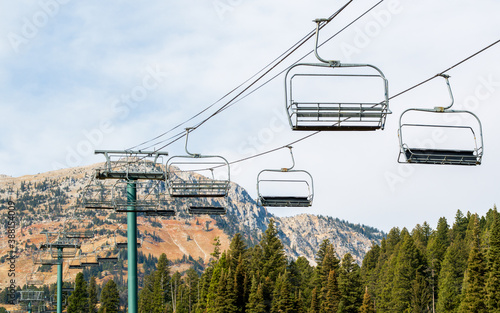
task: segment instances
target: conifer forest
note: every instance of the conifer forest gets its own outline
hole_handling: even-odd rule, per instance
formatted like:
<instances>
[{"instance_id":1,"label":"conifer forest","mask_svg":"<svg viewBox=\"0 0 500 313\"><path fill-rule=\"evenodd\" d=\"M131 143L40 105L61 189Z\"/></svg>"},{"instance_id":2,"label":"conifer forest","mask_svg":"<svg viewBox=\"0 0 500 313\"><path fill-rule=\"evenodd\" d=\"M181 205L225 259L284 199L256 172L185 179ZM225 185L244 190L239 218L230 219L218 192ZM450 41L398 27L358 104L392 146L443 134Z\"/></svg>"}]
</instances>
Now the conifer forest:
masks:
<instances>
[{"instance_id":1,"label":"conifer forest","mask_svg":"<svg viewBox=\"0 0 500 313\"><path fill-rule=\"evenodd\" d=\"M221 252L219 239L214 240L214 248L211 261L205 269L192 267L185 272L171 272L167 252L160 257L143 278L139 293L139 312L212 313L218 312L237 313L259 313L269 312L310 313L337 312L341 313L398 312L500 312L500 217L495 206L484 216L458 211L453 222L440 217L435 230L427 222L415 226L412 230L393 228L378 246L374 244L365 256L361 265L356 263L349 253L339 257L329 240L324 240L316 256L314 267L304 256L293 260L286 257L275 223L271 220L259 243L249 247L239 233L233 236L229 250ZM76 278L73 293L67 298L66 309L68 313L82 312L101 313L127 312L126 301L119 300L124 287L126 292L126 283L111 279L101 286L97 285L95 277L79 273Z\"/></svg>"}]
</instances>

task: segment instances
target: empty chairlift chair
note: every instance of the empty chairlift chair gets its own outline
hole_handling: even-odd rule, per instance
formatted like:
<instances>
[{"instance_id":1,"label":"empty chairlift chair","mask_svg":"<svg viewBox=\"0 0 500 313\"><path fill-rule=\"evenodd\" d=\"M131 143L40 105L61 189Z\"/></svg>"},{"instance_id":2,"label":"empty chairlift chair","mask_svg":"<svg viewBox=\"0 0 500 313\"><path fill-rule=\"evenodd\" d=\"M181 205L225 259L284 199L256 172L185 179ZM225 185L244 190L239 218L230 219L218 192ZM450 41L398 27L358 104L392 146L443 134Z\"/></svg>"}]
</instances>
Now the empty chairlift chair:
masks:
<instances>
[{"instance_id":1,"label":"empty chairlift chair","mask_svg":"<svg viewBox=\"0 0 500 313\"><path fill-rule=\"evenodd\" d=\"M381 70L371 64L349 64L338 61L322 59L317 53L318 45L320 24L326 22L326 19L316 19L316 37L315 52L316 58L322 63L299 63L292 66L287 70L285 77L285 104L291 130L330 131L369 131L384 129L386 117L389 112L388 82Z\"/></svg>"},{"instance_id":2,"label":"empty chairlift chair","mask_svg":"<svg viewBox=\"0 0 500 313\"><path fill-rule=\"evenodd\" d=\"M405 110L400 117L398 134L400 143L400 151L398 159L399 163L461 165L473 166L481 164L483 153L483 143L482 126L478 117L473 112L462 110L451 110L454 99L447 75L441 75L446 81L451 100L451 104L446 107L436 107L432 109L412 108ZM416 135L425 133L429 134L437 134L438 131L440 136L456 146L444 146L440 140L433 140L431 135L431 138L417 140L407 135L410 134ZM424 117L425 120L429 121L432 113L434 117L443 117L439 122L427 123L404 121L413 117L412 121L415 120L415 114L419 114L420 120ZM476 121L474 123L466 124L470 120Z\"/></svg>"},{"instance_id":3,"label":"empty chairlift chair","mask_svg":"<svg viewBox=\"0 0 500 313\"><path fill-rule=\"evenodd\" d=\"M187 146L189 133L192 129L186 128L186 140L185 147L186 155L174 156L169 159L166 166L167 178L166 182L168 194L173 198L191 198L193 203L208 198L226 198L228 194L230 183L230 167L228 162L224 157L216 155L202 155L189 152ZM226 210L223 206L202 204L204 205L190 205L188 211L192 214L225 214ZM213 203L216 201L209 201Z\"/></svg>"},{"instance_id":4,"label":"empty chairlift chair","mask_svg":"<svg viewBox=\"0 0 500 313\"><path fill-rule=\"evenodd\" d=\"M257 191L258 197L257 201L260 205L268 207L308 207L312 205L314 193L313 180L311 175L306 170L294 170L295 163L292 151L292 147L288 145L292 159L292 165L290 168L274 169L266 169L261 171L257 177Z\"/></svg>"},{"instance_id":5,"label":"empty chairlift chair","mask_svg":"<svg viewBox=\"0 0 500 313\"><path fill-rule=\"evenodd\" d=\"M89 239L94 237L94 235L93 224L91 220L85 220L81 218L77 218L76 222L70 224L70 228L64 232L65 238L80 239Z\"/></svg>"}]
</instances>

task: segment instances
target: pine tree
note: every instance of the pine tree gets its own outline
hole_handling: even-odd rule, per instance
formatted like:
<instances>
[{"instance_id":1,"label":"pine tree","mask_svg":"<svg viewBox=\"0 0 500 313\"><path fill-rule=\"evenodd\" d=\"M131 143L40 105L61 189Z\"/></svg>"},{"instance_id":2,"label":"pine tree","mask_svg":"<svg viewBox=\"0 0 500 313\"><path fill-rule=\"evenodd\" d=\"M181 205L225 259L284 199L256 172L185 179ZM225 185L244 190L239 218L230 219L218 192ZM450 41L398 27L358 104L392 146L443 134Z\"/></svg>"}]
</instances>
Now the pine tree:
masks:
<instances>
[{"instance_id":1,"label":"pine tree","mask_svg":"<svg viewBox=\"0 0 500 313\"><path fill-rule=\"evenodd\" d=\"M243 254L239 254L237 265L235 270L234 277L232 277L234 284L234 292L236 297L236 301L235 305L239 309L238 313L239 312L245 313L245 304L248 298L248 292L249 292L247 287L248 283L247 274L245 270L247 266L246 266L243 258Z\"/></svg>"},{"instance_id":2,"label":"pine tree","mask_svg":"<svg viewBox=\"0 0 500 313\"><path fill-rule=\"evenodd\" d=\"M271 309L271 313L291 313L295 311L295 307L294 306L295 302L293 299L293 294L291 290L291 286L289 280L288 273L286 270L284 274L280 275L277 280L275 286L273 296Z\"/></svg>"},{"instance_id":3,"label":"pine tree","mask_svg":"<svg viewBox=\"0 0 500 313\"><path fill-rule=\"evenodd\" d=\"M362 284L360 274L360 268L354 260L350 253L346 253L342 259L339 276L339 281L340 299L338 311L340 313L357 313L362 303Z\"/></svg>"},{"instance_id":4,"label":"pine tree","mask_svg":"<svg viewBox=\"0 0 500 313\"><path fill-rule=\"evenodd\" d=\"M264 302L262 286L258 281L255 276L253 277L252 278L251 288L250 290L249 299L246 305L246 312L249 313L264 313L266 312L265 308L265 304Z\"/></svg>"},{"instance_id":5,"label":"pine tree","mask_svg":"<svg viewBox=\"0 0 500 313\"><path fill-rule=\"evenodd\" d=\"M149 312L157 313L161 313L164 311L165 303L165 298L163 286L163 278L161 274L157 271L156 271L152 274L154 280L153 284L152 303L151 302L152 307L152 311Z\"/></svg>"},{"instance_id":6,"label":"pine tree","mask_svg":"<svg viewBox=\"0 0 500 313\"><path fill-rule=\"evenodd\" d=\"M226 252L223 252L220 257L218 261L215 265L209 287L208 286L208 291L206 299L206 309L208 313L217 312L217 305L216 300L220 292L219 288L220 280L226 278L223 276L224 272L227 268L227 256Z\"/></svg>"},{"instance_id":7,"label":"pine tree","mask_svg":"<svg viewBox=\"0 0 500 313\"><path fill-rule=\"evenodd\" d=\"M145 275L143 283L143 287L140 291L138 297L138 312L143 313L149 312L153 311L153 301L154 277L154 273L149 274L151 275Z\"/></svg>"},{"instance_id":8,"label":"pine tree","mask_svg":"<svg viewBox=\"0 0 500 313\"><path fill-rule=\"evenodd\" d=\"M165 253L162 253L159 258L156 273L155 271L156 279L160 279L160 284L163 291L163 302L166 303L170 301L170 295L171 297L170 288L170 272L169 261Z\"/></svg>"},{"instance_id":9,"label":"pine tree","mask_svg":"<svg viewBox=\"0 0 500 313\"><path fill-rule=\"evenodd\" d=\"M86 281L84 280L84 276L81 272L76 275L75 281L75 286L74 290L68 299L68 305L67 309L68 313L88 313L89 309L89 301Z\"/></svg>"},{"instance_id":10,"label":"pine tree","mask_svg":"<svg viewBox=\"0 0 500 313\"><path fill-rule=\"evenodd\" d=\"M231 241L230 246L229 252L228 252L232 262L231 261L230 268L234 271L238 265L238 263L241 256L242 259L244 258L247 251L247 247L245 243L241 234L237 233L238 234L235 234Z\"/></svg>"},{"instance_id":11,"label":"pine tree","mask_svg":"<svg viewBox=\"0 0 500 313\"><path fill-rule=\"evenodd\" d=\"M89 283L87 292L89 301L88 300L89 306L88 304L89 309L89 313L97 313L98 293L97 287L96 280L95 276L92 276Z\"/></svg>"},{"instance_id":12,"label":"pine tree","mask_svg":"<svg viewBox=\"0 0 500 313\"><path fill-rule=\"evenodd\" d=\"M359 310L359 313L375 313L375 311L371 297L369 292L368 291L368 286L367 288L366 286L365 291L363 298L363 302L362 305Z\"/></svg>"},{"instance_id":13,"label":"pine tree","mask_svg":"<svg viewBox=\"0 0 500 313\"><path fill-rule=\"evenodd\" d=\"M284 272L287 263L283 245L280 240L278 236L278 231L275 226L274 221L271 219L267 229L264 234L260 243L263 253L263 262L262 275L269 277L272 281L276 281L277 277Z\"/></svg>"},{"instance_id":14,"label":"pine tree","mask_svg":"<svg viewBox=\"0 0 500 313\"><path fill-rule=\"evenodd\" d=\"M321 303L320 308L320 312L323 313L337 312L339 307L340 297L340 293L335 270L331 270L328 276L327 282L322 289L322 294L323 294Z\"/></svg>"},{"instance_id":15,"label":"pine tree","mask_svg":"<svg viewBox=\"0 0 500 313\"><path fill-rule=\"evenodd\" d=\"M392 287L392 305L393 309L399 312L403 312L412 307L412 294L415 280L418 273L423 274L425 267L425 260L419 249L416 246L411 236L405 233L402 245L398 253L394 270L394 279Z\"/></svg>"},{"instance_id":16,"label":"pine tree","mask_svg":"<svg viewBox=\"0 0 500 313\"><path fill-rule=\"evenodd\" d=\"M313 288L311 296L311 304L308 313L319 313L320 311L320 304L318 298L318 294L317 287L316 287L314 288Z\"/></svg>"},{"instance_id":17,"label":"pine tree","mask_svg":"<svg viewBox=\"0 0 500 313\"><path fill-rule=\"evenodd\" d=\"M473 223L472 241L472 245L467 264L467 269L465 274L463 291L462 296L462 301L460 305L460 312L465 313L487 313L484 291L486 268L485 260L481 249L479 227L479 220L476 214L471 217L471 223Z\"/></svg>"},{"instance_id":18,"label":"pine tree","mask_svg":"<svg viewBox=\"0 0 500 313\"><path fill-rule=\"evenodd\" d=\"M99 310L100 313L104 312L107 313L118 313L119 305L119 294L116 283L112 279L107 282L102 290L101 294L100 303L101 301L101 306Z\"/></svg>"},{"instance_id":19,"label":"pine tree","mask_svg":"<svg viewBox=\"0 0 500 313\"><path fill-rule=\"evenodd\" d=\"M456 238L447 249L444 257L439 275L438 286L438 296L436 306L436 311L445 313L450 312L457 312L459 306L462 289L463 278L467 264L467 250L463 239Z\"/></svg>"},{"instance_id":20,"label":"pine tree","mask_svg":"<svg viewBox=\"0 0 500 313\"><path fill-rule=\"evenodd\" d=\"M302 256L299 256L296 261L290 264L290 275L294 277L295 281L291 280L293 285L298 287L300 294L300 299L302 303L302 310L306 312L310 304L312 291L311 286L314 270L314 269L306 258Z\"/></svg>"},{"instance_id":21,"label":"pine tree","mask_svg":"<svg viewBox=\"0 0 500 313\"><path fill-rule=\"evenodd\" d=\"M500 313L500 216L495 207L492 211L493 215L493 222L491 227L489 249L487 253L488 267L488 275L486 285L487 304L488 312Z\"/></svg>"},{"instance_id":22,"label":"pine tree","mask_svg":"<svg viewBox=\"0 0 500 313\"><path fill-rule=\"evenodd\" d=\"M198 274L195 269L191 267L187 272L186 275L185 279L186 287L186 294L187 292L186 299L186 303L187 311L189 312L193 312L195 305L197 301L198 294L199 278Z\"/></svg>"},{"instance_id":23,"label":"pine tree","mask_svg":"<svg viewBox=\"0 0 500 313\"><path fill-rule=\"evenodd\" d=\"M287 262L283 246L278 236L278 231L275 226L274 222L272 218L260 242L260 245L262 249L262 260L261 279L263 290L264 301L266 305L266 311L270 311L272 302L272 296L275 283L279 275L285 271Z\"/></svg>"}]
</instances>

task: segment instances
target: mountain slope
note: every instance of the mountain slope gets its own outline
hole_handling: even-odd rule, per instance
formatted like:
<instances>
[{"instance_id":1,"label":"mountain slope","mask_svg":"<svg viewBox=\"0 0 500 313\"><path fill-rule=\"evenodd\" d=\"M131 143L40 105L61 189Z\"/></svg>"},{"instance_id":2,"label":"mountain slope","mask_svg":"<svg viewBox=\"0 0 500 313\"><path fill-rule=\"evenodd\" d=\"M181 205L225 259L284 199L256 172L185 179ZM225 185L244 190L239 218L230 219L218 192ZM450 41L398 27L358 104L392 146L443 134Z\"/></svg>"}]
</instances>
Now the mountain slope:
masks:
<instances>
[{"instance_id":1,"label":"mountain slope","mask_svg":"<svg viewBox=\"0 0 500 313\"><path fill-rule=\"evenodd\" d=\"M141 251L146 255L150 254L156 257L165 252L171 261L187 257L205 264L209 261L215 237L219 237L222 250L229 248L230 239L236 233L241 233L249 245L258 242L271 219L275 220L288 257L304 256L314 264L314 256L320 244L324 239L329 239L334 245L339 258L349 251L359 263L371 245L372 241L378 243L382 237L382 233L370 227L355 225L329 217L303 214L291 217L277 217L267 211L264 207L258 206L245 190L232 182L226 205L227 214L223 216L191 216L187 213L186 204L178 201L170 203L177 213L175 217L158 218L143 216L138 216L138 227L142 245ZM16 238L19 258L16 264L16 276L24 278L39 267L33 264L32 256L36 256L36 247L46 240L45 236L39 233L43 230L60 231L85 222L96 233L96 237L83 243L82 251L86 252L97 251L100 246L113 241L122 242L126 241L126 215L108 210L96 210L82 209L81 195L94 170L102 164L91 165L14 178L2 176L0 180L0 218L5 221L7 217L7 201L14 201L16 217L19 221L16 230ZM0 250L0 286L5 286L8 280L6 256L11 249L7 246L6 228L2 228ZM69 262L65 262L65 270L70 280L79 270L67 270ZM55 281L55 272L48 272L47 279ZM175 268L183 271L188 265L177 264ZM212 199L213 203L220 201Z\"/></svg>"}]
</instances>

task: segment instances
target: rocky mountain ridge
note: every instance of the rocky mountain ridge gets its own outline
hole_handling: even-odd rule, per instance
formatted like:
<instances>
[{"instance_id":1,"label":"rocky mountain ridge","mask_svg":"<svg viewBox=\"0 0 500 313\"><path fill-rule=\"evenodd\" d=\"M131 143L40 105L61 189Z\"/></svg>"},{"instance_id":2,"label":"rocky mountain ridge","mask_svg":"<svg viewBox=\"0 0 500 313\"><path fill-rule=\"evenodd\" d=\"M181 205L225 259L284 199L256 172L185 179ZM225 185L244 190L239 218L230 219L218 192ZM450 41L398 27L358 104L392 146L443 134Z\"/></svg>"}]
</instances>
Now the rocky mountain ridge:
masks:
<instances>
[{"instance_id":1,"label":"rocky mountain ridge","mask_svg":"<svg viewBox=\"0 0 500 313\"><path fill-rule=\"evenodd\" d=\"M138 217L138 229L142 243L142 253L156 257L165 252L170 260L191 259L205 264L209 261L214 239L218 237L221 243L221 250L228 249L230 240L234 234L241 233L249 245L259 241L271 218L275 221L287 255L292 258L304 255L313 265L316 251L323 240L328 239L333 243L339 258L349 251L359 263L373 242L379 243L384 234L373 228L362 225L355 225L330 217L302 214L290 217L277 217L270 213L263 207L258 205L241 186L231 183L230 193L226 201L227 214L223 216L192 216L187 213L186 205L178 202L172 204L178 214L174 217L154 217L142 216ZM33 264L33 258L36 254L36 249L46 238L40 234L43 230L57 231L86 220L96 234L95 238L82 244L82 250L90 251L110 240L125 241L125 214L106 210L94 210L82 209L82 193L95 169L103 164L73 168L14 178L2 176L0 180L0 218L5 221L7 216L7 201L14 201L17 219L16 238L18 250L17 268L19 275L24 276L36 270L37 266ZM1 228L0 265L0 286L7 282L5 255L9 254L9 248L6 244L6 226ZM180 262L177 269L182 270L186 268ZM220 200L210 200L214 203Z\"/></svg>"}]
</instances>

